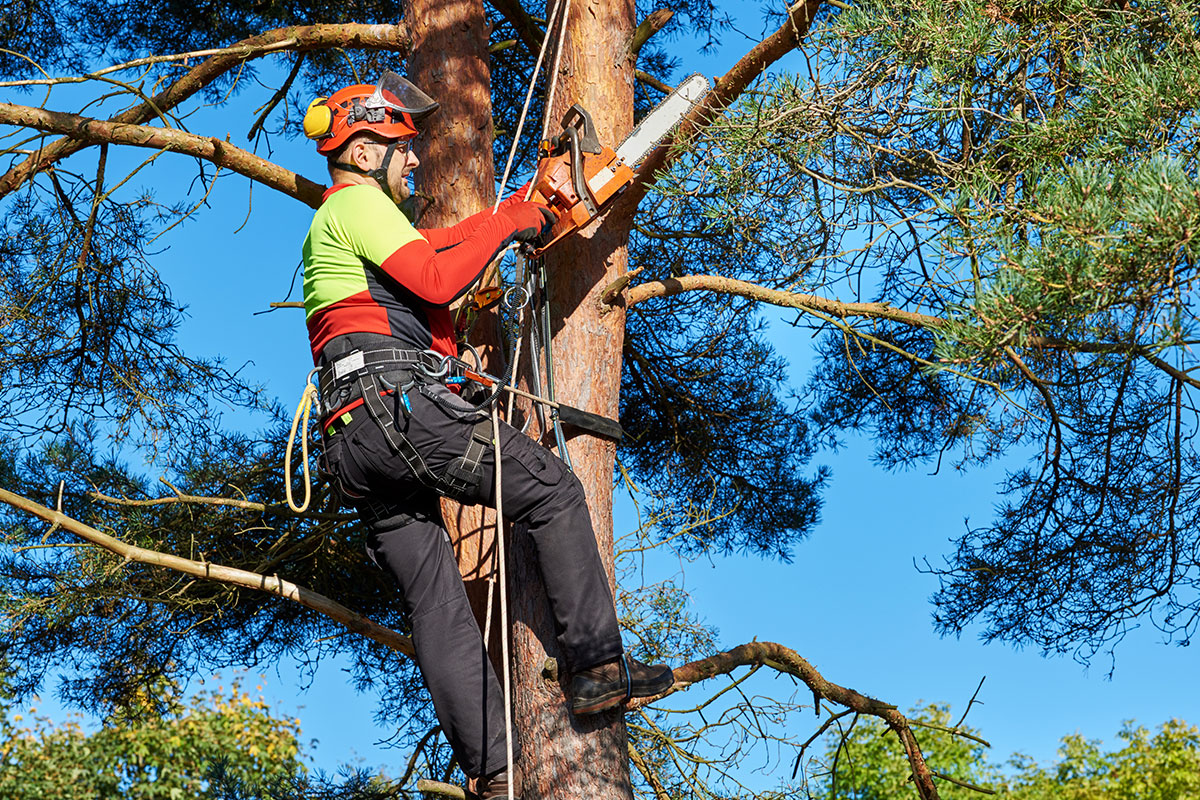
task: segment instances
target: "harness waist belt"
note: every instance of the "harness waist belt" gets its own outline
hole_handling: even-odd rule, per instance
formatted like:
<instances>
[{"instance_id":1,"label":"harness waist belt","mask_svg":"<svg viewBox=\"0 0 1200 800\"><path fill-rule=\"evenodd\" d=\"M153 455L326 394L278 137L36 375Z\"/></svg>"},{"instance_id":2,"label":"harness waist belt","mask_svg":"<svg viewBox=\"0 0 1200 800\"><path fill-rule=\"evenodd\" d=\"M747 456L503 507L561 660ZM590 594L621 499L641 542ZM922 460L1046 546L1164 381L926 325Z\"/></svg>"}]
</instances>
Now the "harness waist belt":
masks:
<instances>
[{"instance_id":1,"label":"harness waist belt","mask_svg":"<svg viewBox=\"0 0 1200 800\"><path fill-rule=\"evenodd\" d=\"M366 351L355 350L341 357L322 368L318 374L318 380L321 387L334 387L357 381L363 374L373 374L397 367L403 367L416 364L423 364L434 370L440 368L443 357L431 351L386 348L378 350Z\"/></svg>"},{"instance_id":2,"label":"harness waist belt","mask_svg":"<svg viewBox=\"0 0 1200 800\"><path fill-rule=\"evenodd\" d=\"M329 409L345 404L358 397L361 378L367 377L374 378L386 372L406 371L412 375L415 381L432 382L437 380L436 376L448 372L442 366L447 363L462 363L436 352L389 348L367 351L352 351L320 369L317 377L322 409ZM399 388L385 379L380 388L386 390Z\"/></svg>"}]
</instances>

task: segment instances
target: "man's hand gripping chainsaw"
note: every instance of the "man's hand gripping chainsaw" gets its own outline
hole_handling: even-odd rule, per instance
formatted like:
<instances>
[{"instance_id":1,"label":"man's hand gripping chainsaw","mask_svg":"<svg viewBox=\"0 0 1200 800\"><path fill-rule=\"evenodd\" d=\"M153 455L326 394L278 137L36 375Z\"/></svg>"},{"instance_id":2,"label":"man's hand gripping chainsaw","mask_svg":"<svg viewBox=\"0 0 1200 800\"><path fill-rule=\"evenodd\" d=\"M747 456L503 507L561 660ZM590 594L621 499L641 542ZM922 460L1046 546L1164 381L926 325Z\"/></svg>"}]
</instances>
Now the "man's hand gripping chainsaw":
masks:
<instances>
[{"instance_id":1,"label":"man's hand gripping chainsaw","mask_svg":"<svg viewBox=\"0 0 1200 800\"><path fill-rule=\"evenodd\" d=\"M669 134L709 90L709 83L703 76L696 74L686 79L652 111L643 120L615 150L599 142L591 115L578 104L572 105L562 120L562 133L538 143L539 160L529 200L547 205L558 216L544 242L531 252L535 256L541 255L565 236L585 226L606 210L608 205L633 182L636 168L643 158Z\"/></svg>"}]
</instances>

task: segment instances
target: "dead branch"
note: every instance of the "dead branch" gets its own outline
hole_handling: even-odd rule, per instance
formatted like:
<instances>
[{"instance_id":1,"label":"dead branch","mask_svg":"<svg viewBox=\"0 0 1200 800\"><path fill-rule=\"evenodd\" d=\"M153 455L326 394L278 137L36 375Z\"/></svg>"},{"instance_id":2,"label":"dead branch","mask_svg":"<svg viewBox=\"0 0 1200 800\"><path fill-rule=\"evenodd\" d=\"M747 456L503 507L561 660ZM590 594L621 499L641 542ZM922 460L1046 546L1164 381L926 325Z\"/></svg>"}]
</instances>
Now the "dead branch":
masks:
<instances>
[{"instance_id":1,"label":"dead branch","mask_svg":"<svg viewBox=\"0 0 1200 800\"><path fill-rule=\"evenodd\" d=\"M268 576L237 568L170 555L129 544L70 517L1 488L0 501L44 520L129 561L167 568L195 577L273 594L298 603L328 617L353 632L410 657L414 655L411 639L373 621L323 595L274 576Z\"/></svg>"},{"instance_id":2,"label":"dead branch","mask_svg":"<svg viewBox=\"0 0 1200 800\"><path fill-rule=\"evenodd\" d=\"M179 492L174 496L142 499L120 498L93 491L86 494L93 499L114 505L130 507L142 507L179 504L218 507L229 507L247 511L268 512L285 516L336 521L350 521L359 518L352 514L321 514L310 511L300 514L295 513L285 504L269 504L232 498L198 496Z\"/></svg>"},{"instance_id":3,"label":"dead branch","mask_svg":"<svg viewBox=\"0 0 1200 800\"><path fill-rule=\"evenodd\" d=\"M674 670L676 682L669 692L656 698L647 698L630 701L626 706L627 711L637 710L661 698L682 690L696 683L729 673L743 666L767 666L800 679L813 691L815 697L835 702L858 713L867 714L880 718L898 735L904 747L920 797L924 800L936 800L938 793L931 774L905 716L895 706L864 695L854 690L828 681L806 660L793 650L774 642L752 642L682 666Z\"/></svg>"},{"instance_id":4,"label":"dead branch","mask_svg":"<svg viewBox=\"0 0 1200 800\"><path fill-rule=\"evenodd\" d=\"M325 187L221 139L196 135L175 129L88 118L73 114L0 102L0 124L20 126L64 135L69 138L59 141L75 141L82 145L110 143L182 153L204 159L250 178L301 201L314 208L319 206Z\"/></svg>"},{"instance_id":5,"label":"dead branch","mask_svg":"<svg viewBox=\"0 0 1200 800\"><path fill-rule=\"evenodd\" d=\"M323 24L286 27L248 38L212 56L148 101L130 108L112 118L110 122L137 125L155 118L187 99L225 73L249 60L285 50L300 52L338 47L390 50L405 53L410 45L406 25ZM95 142L65 137L47 145L0 177L0 197L17 189L35 173Z\"/></svg>"},{"instance_id":6,"label":"dead branch","mask_svg":"<svg viewBox=\"0 0 1200 800\"><path fill-rule=\"evenodd\" d=\"M264 106L247 134L247 140L252 141L256 133L260 130L279 103L285 99L301 69L305 59L305 54L299 53L296 58L291 70L281 86Z\"/></svg>"}]
</instances>

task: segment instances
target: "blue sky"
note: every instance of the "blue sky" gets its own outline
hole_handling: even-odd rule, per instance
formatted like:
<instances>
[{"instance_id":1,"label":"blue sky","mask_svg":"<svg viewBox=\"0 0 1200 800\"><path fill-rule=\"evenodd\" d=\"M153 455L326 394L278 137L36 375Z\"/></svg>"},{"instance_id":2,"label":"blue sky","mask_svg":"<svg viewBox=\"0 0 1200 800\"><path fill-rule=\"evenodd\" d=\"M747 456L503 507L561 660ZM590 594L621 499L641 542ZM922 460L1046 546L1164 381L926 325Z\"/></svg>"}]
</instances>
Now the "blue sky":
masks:
<instances>
[{"instance_id":1,"label":"blue sky","mask_svg":"<svg viewBox=\"0 0 1200 800\"><path fill-rule=\"evenodd\" d=\"M683 579L703 620L719 628L722 647L757 639L784 643L811 661L829 679L906 708L922 701L947 702L960 714L982 677L987 679L968 721L993 743L992 759L1002 761L1015 751L1050 760L1061 736L1074 732L1111 741L1124 719L1154 726L1174 716L1200 723L1200 694L1194 690L1195 658L1188 649L1162 645L1152 630L1134 631L1118 649L1112 680L1102 658L1089 671L1070 660L978 642L971 634L959 640L937 638L932 629L929 597L937 582L915 570L914 561L939 559L969 520L979 525L990 518L1002 469L1020 466L1016 460L973 473L884 472L871 464L869 441L851 440L839 454L820 453L814 461L833 467L821 524L788 565L737 556L683 565ZM220 354L261 382L290 409L298 400L310 363L302 313L294 309L254 315L285 295L311 213L299 203L255 186L250 220L243 228L250 193L247 180L222 179L195 220L167 234L165 251L154 260L191 314L180 335L184 346L196 354ZM314 763L327 769L346 762L398 771L403 754L375 745L392 732L373 724L371 698L354 694L336 663L322 666L309 689L301 692L295 668L286 664L266 675L265 692L279 713L300 716ZM681 74L696 71L719 76L750 43L731 32L713 54L704 57L681 43ZM803 381L809 338L786 325L782 312L765 308L775 342L792 363L795 383ZM274 142L273 160L324 183L323 164L304 142ZM192 129L242 142L252 115L227 112L192 122ZM168 197L191 163L163 158L146 172ZM617 510L617 534L634 525L628 509ZM656 567L671 575L682 567L662 558ZM781 67L803 69L794 54ZM758 31L758 22L743 22L742 30Z\"/></svg>"}]
</instances>

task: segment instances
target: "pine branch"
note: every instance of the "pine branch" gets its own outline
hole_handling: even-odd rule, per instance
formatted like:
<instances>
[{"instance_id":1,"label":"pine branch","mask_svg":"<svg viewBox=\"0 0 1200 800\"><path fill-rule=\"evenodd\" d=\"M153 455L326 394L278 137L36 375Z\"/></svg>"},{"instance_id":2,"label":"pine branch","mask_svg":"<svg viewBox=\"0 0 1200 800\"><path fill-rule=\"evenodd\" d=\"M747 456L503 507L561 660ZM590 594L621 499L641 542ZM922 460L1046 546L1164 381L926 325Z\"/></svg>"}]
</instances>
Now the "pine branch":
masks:
<instances>
[{"instance_id":1,"label":"pine branch","mask_svg":"<svg viewBox=\"0 0 1200 800\"><path fill-rule=\"evenodd\" d=\"M810 28L812 21L824 0L802 0L789 8L786 19L779 29L764 39L748 52L718 80L714 88L692 111L666 140L646 156L639 168L637 177L618 203L622 206L617 212L631 215L646 193L655 174L666 166L673 158L672 152L678 143L687 139L704 127L742 94L749 85L769 67L789 52L800 45Z\"/></svg>"},{"instance_id":2,"label":"pine branch","mask_svg":"<svg viewBox=\"0 0 1200 800\"><path fill-rule=\"evenodd\" d=\"M933 778L905 716L894 706L829 681L805 659L789 648L773 642L751 642L732 649L682 666L674 670L676 682L670 691L655 698L635 699L625 706L626 711L637 710L657 700L719 675L726 675L743 666L766 666L799 679L811 689L818 700L824 698L859 713L874 716L884 721L899 737L904 746L918 791L923 800L934 800L939 797Z\"/></svg>"},{"instance_id":3,"label":"pine branch","mask_svg":"<svg viewBox=\"0 0 1200 800\"><path fill-rule=\"evenodd\" d=\"M198 561L143 548L123 542L75 519L6 490L0 488L0 501L51 523L53 528L60 528L130 561L166 568L199 578L264 592L288 599L326 616L353 632L410 657L414 655L411 639L373 621L321 594L277 577L203 561Z\"/></svg>"},{"instance_id":4,"label":"pine branch","mask_svg":"<svg viewBox=\"0 0 1200 800\"><path fill-rule=\"evenodd\" d=\"M675 296L690 291L705 291L735 295L777 306L841 318L868 318L881 319L935 331L949 323L945 318L901 309L886 302L846 302L810 294L772 289L746 281L714 275L688 275L641 283L629 288L630 272L616 279L602 293L602 301L612 305L624 304L627 308L655 298ZM1081 341L1041 335L1026 335L1008 345L1012 348L1058 350L1086 353L1124 353L1139 356L1176 379L1200 389L1200 381L1155 356L1156 352L1162 349L1160 345L1134 342ZM1183 341L1178 346L1189 346L1195 342Z\"/></svg>"},{"instance_id":5,"label":"pine branch","mask_svg":"<svg viewBox=\"0 0 1200 800\"><path fill-rule=\"evenodd\" d=\"M250 178L301 201L314 208L318 207L325 187L221 139L201 136L174 129L88 118L73 114L0 102L0 124L19 126L68 136L61 141L76 144L75 149L91 144L110 143L183 153L204 159Z\"/></svg>"},{"instance_id":6,"label":"pine branch","mask_svg":"<svg viewBox=\"0 0 1200 800\"><path fill-rule=\"evenodd\" d=\"M775 290L745 281L713 275L689 275L642 283L622 291L623 275L601 293L606 302L617 304L623 294L625 306L630 307L653 298L674 296L687 291L707 291L737 295L775 305L803 310L812 309L838 317L870 317L889 320L916 327L936 328L946 323L942 318L903 310L886 303L848 303L807 294Z\"/></svg>"},{"instance_id":7,"label":"pine branch","mask_svg":"<svg viewBox=\"0 0 1200 800\"><path fill-rule=\"evenodd\" d=\"M534 18L525 11L519 0L489 0L494 9L502 15L513 27L521 40L531 53L536 54L541 47L544 36L543 32Z\"/></svg>"},{"instance_id":8,"label":"pine branch","mask_svg":"<svg viewBox=\"0 0 1200 800\"><path fill-rule=\"evenodd\" d=\"M650 38L663 29L672 19L674 12L664 8L650 13L636 28L630 41L628 48L629 54L636 60L642 48Z\"/></svg>"},{"instance_id":9,"label":"pine branch","mask_svg":"<svg viewBox=\"0 0 1200 800\"><path fill-rule=\"evenodd\" d=\"M410 45L406 25L324 24L286 27L246 39L213 55L151 99L126 110L111 119L110 123L140 124L162 115L204 88L222 75L250 60L285 50L299 52L340 47L387 50L406 53ZM73 138L64 138L38 149L35 153L0 177L0 198L17 189L35 173L95 142Z\"/></svg>"}]
</instances>

